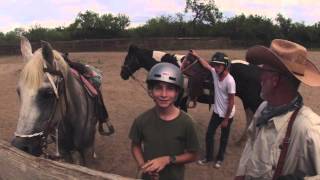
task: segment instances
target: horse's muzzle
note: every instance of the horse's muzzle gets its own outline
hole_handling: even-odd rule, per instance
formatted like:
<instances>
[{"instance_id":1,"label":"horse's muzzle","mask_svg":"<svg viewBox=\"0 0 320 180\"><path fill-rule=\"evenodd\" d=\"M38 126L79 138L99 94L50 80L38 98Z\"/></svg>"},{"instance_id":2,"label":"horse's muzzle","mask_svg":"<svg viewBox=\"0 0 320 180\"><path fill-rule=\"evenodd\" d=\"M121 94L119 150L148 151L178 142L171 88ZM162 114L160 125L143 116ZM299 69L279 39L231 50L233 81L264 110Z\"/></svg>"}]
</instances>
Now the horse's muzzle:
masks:
<instances>
[{"instance_id":1,"label":"horse's muzzle","mask_svg":"<svg viewBox=\"0 0 320 180\"><path fill-rule=\"evenodd\" d=\"M12 145L17 148L32 155L36 156L40 156L42 154L41 145L41 138L39 137L26 138L18 137L14 137L12 141L11 142Z\"/></svg>"},{"instance_id":2,"label":"horse's muzzle","mask_svg":"<svg viewBox=\"0 0 320 180\"><path fill-rule=\"evenodd\" d=\"M122 68L120 74L121 78L124 80L128 80L130 75L129 74L126 70L123 69L125 68Z\"/></svg>"}]
</instances>

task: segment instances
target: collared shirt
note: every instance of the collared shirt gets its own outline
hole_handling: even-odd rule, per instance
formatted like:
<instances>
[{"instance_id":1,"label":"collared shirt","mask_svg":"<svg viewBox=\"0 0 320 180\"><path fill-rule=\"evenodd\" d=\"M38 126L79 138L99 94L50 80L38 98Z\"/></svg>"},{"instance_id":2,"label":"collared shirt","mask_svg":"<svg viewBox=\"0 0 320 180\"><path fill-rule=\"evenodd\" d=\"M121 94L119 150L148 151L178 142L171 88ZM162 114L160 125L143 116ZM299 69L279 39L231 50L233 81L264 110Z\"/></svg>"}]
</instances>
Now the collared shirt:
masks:
<instances>
[{"instance_id":1,"label":"collared shirt","mask_svg":"<svg viewBox=\"0 0 320 180\"><path fill-rule=\"evenodd\" d=\"M270 119L267 124L261 127L256 127L256 122L267 102L263 102L257 110L248 129L248 140L242 154L237 172L237 176L245 175L246 176L259 179L272 179L281 151L279 147L281 145L286 132L288 123L293 111L287 113ZM310 176L320 175L320 117L309 108L305 106L302 106L298 113L292 128L290 140L291 139L282 173L282 175L300 173Z\"/></svg>"}]
</instances>

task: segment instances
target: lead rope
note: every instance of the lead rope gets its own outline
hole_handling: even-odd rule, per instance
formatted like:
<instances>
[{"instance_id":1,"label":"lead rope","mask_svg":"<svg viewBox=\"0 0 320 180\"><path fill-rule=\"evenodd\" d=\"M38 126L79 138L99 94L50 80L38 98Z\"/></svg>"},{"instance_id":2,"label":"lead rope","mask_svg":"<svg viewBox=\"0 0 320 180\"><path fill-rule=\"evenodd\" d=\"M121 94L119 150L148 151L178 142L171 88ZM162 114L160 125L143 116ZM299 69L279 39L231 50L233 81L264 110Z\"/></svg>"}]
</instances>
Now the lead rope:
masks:
<instances>
[{"instance_id":1,"label":"lead rope","mask_svg":"<svg viewBox=\"0 0 320 180\"><path fill-rule=\"evenodd\" d=\"M55 129L55 149L56 151L55 156L50 155L47 151L48 143L48 135L50 134L45 134L45 133L41 136L42 144L42 151L45 157L45 158L54 159L58 159L60 158L59 147L58 142L59 144L58 129L58 124ZM55 95L57 99L55 103L55 109L50 115L48 124L49 122L50 124L50 120L53 118L54 114L55 111L58 105L59 98L58 87L59 84L56 86L53 80L52 76L49 72L45 72L46 75L54 91ZM45 70L47 67L46 63L43 64Z\"/></svg>"},{"instance_id":2,"label":"lead rope","mask_svg":"<svg viewBox=\"0 0 320 180\"><path fill-rule=\"evenodd\" d=\"M148 91L146 87L145 87L143 82L142 81L138 79L132 74L131 76L134 81L138 83L138 85L142 87L147 93Z\"/></svg>"},{"instance_id":3,"label":"lead rope","mask_svg":"<svg viewBox=\"0 0 320 180\"><path fill-rule=\"evenodd\" d=\"M183 73L189 69L196 64L199 60L197 58L196 60L185 68L181 70L182 72Z\"/></svg>"}]
</instances>

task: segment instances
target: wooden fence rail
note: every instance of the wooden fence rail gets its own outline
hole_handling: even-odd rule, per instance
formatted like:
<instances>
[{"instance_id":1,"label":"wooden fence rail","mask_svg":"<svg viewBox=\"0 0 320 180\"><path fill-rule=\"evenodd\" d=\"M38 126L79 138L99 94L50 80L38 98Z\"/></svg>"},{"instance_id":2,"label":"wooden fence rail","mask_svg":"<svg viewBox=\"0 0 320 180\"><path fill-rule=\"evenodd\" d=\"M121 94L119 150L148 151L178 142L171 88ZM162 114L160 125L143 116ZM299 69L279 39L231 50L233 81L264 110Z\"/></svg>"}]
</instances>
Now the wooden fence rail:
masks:
<instances>
[{"instance_id":1,"label":"wooden fence rail","mask_svg":"<svg viewBox=\"0 0 320 180\"><path fill-rule=\"evenodd\" d=\"M86 40L64 41L60 41L50 42L54 48L62 52L75 52L98 51L126 51L131 43L136 45L150 49L165 50L173 50L196 49L206 49L225 48L229 48L231 45L231 41L227 38L147 38L143 39L104 39ZM19 44L13 44L11 45L0 45L0 55L7 55L20 54L20 49ZM40 47L40 42L31 42L33 49Z\"/></svg>"},{"instance_id":2,"label":"wooden fence rail","mask_svg":"<svg viewBox=\"0 0 320 180\"><path fill-rule=\"evenodd\" d=\"M54 161L42 158L32 156L21 151L13 147L6 141L0 140L0 180L44 180L42 179L50 180L76 180L80 179L91 180L129 180L131 179L117 175L94 170L84 167L76 165Z\"/></svg>"}]
</instances>

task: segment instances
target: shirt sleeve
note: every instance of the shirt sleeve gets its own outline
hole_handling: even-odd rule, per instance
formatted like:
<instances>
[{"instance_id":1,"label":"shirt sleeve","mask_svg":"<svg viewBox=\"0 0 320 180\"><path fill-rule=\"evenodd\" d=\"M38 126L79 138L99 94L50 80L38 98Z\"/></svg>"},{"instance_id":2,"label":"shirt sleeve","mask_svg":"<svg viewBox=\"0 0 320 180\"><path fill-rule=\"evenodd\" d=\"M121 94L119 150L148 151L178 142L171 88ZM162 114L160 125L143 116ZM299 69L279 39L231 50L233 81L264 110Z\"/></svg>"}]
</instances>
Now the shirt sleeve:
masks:
<instances>
[{"instance_id":1,"label":"shirt sleeve","mask_svg":"<svg viewBox=\"0 0 320 180\"><path fill-rule=\"evenodd\" d=\"M135 119L132 125L129 133L129 137L132 141L133 143L137 144L142 142L142 138L141 123L140 124L138 119Z\"/></svg>"},{"instance_id":2,"label":"shirt sleeve","mask_svg":"<svg viewBox=\"0 0 320 180\"><path fill-rule=\"evenodd\" d=\"M308 157L311 159L306 160L306 161L311 163L311 167L315 170L317 175L320 175L320 124L317 124L307 131L306 137L307 143L307 150L308 155L304 157Z\"/></svg>"},{"instance_id":3,"label":"shirt sleeve","mask_svg":"<svg viewBox=\"0 0 320 180\"><path fill-rule=\"evenodd\" d=\"M236 86L234 78L230 78L230 80L228 84L227 89L228 94L235 94L236 92Z\"/></svg>"},{"instance_id":4,"label":"shirt sleeve","mask_svg":"<svg viewBox=\"0 0 320 180\"><path fill-rule=\"evenodd\" d=\"M191 123L188 123L186 135L186 148L184 148L188 151L197 152L199 151L199 143L197 134L195 128L194 124L191 119L190 122Z\"/></svg>"},{"instance_id":5,"label":"shirt sleeve","mask_svg":"<svg viewBox=\"0 0 320 180\"><path fill-rule=\"evenodd\" d=\"M213 77L217 76L216 75L215 69L212 67L211 67L210 71Z\"/></svg>"},{"instance_id":6,"label":"shirt sleeve","mask_svg":"<svg viewBox=\"0 0 320 180\"><path fill-rule=\"evenodd\" d=\"M238 167L236 174L236 176L241 176L246 175L246 166L249 159L252 154L252 140L253 142L252 136L248 136L248 138L244 149L241 156ZM254 122L252 121L248 128L248 132L249 131L253 130Z\"/></svg>"}]
</instances>

